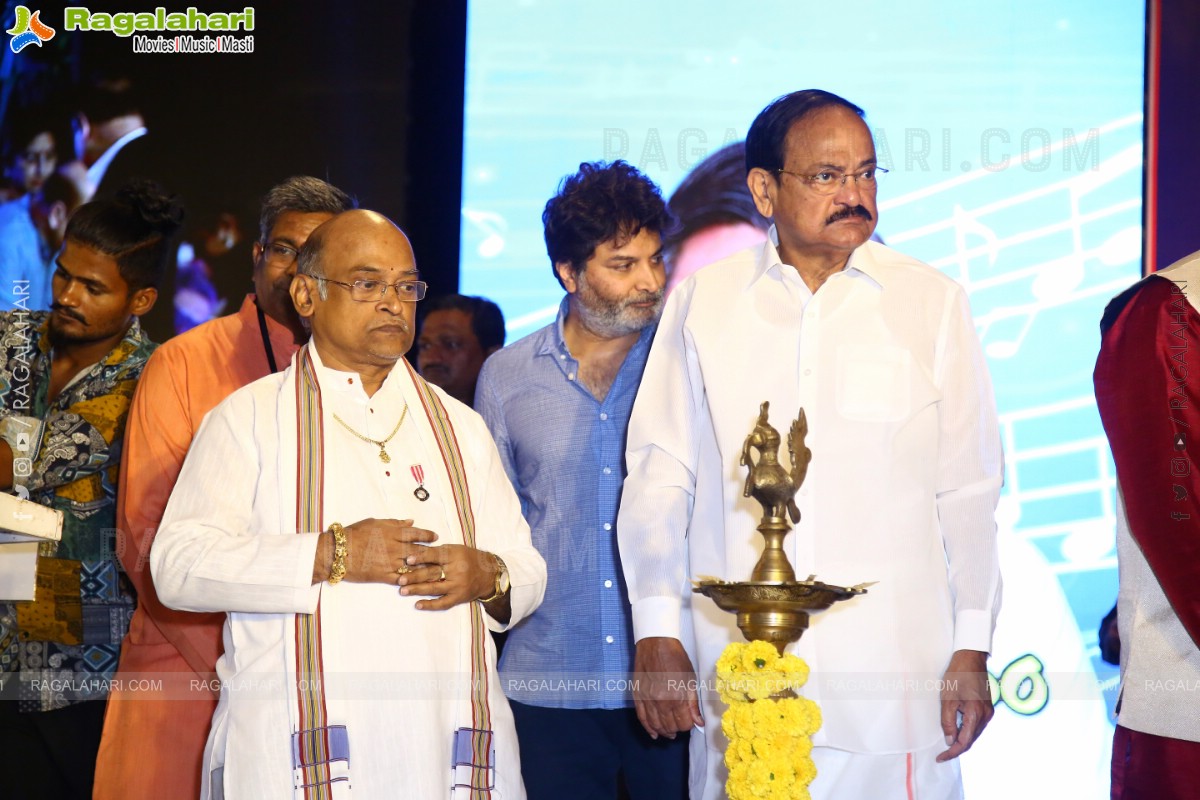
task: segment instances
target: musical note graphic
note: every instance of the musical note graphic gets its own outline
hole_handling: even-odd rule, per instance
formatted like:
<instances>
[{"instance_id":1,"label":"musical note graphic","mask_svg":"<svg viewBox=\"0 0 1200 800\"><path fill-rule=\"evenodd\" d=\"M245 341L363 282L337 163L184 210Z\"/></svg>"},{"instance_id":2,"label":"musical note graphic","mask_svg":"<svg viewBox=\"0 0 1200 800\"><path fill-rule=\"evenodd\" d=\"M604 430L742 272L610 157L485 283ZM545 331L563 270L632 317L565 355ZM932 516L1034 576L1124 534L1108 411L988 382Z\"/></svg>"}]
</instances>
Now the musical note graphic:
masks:
<instances>
[{"instance_id":1,"label":"musical note graphic","mask_svg":"<svg viewBox=\"0 0 1200 800\"><path fill-rule=\"evenodd\" d=\"M483 232L484 237L475 248L479 256L486 259L495 258L503 252L506 243L505 238L508 228L507 222L500 214L490 211L484 211L463 207L462 212L463 217L476 229Z\"/></svg>"},{"instance_id":2,"label":"musical note graphic","mask_svg":"<svg viewBox=\"0 0 1200 800\"><path fill-rule=\"evenodd\" d=\"M967 244L968 236L983 239L984 254L989 268L995 265L1000 246L996 235L993 229L981 223L975 215L967 213L960 204L955 203L952 218L954 226L956 250L958 256L959 270L958 279L969 292L970 286L970 266L971 254L975 252Z\"/></svg>"},{"instance_id":3,"label":"musical note graphic","mask_svg":"<svg viewBox=\"0 0 1200 800\"><path fill-rule=\"evenodd\" d=\"M1071 143L1063 139L1013 159L1005 171L976 170L880 203L882 222L900 216L908 205L921 208L920 223L898 231L883 230L884 240L946 272L966 288L997 393L1006 463L1006 484L999 524L1037 547L1066 587L1076 578L1115 568L1113 541L1115 475L1091 392L1090 375L1099 343L1098 322L1106 301L1139 278L1141 251L1141 115L1131 114L1097 127L1096 164L1054 173L1021 172L1025 160L1060 152Z\"/></svg>"},{"instance_id":4,"label":"musical note graphic","mask_svg":"<svg viewBox=\"0 0 1200 800\"><path fill-rule=\"evenodd\" d=\"M1090 169L1081 167L1056 180L1045 180L1045 173L1029 172L1022 189L1013 193L1010 182L999 197L967 209L958 198L965 183L973 184L973 197L1006 172L1021 176L1023 163L1062 151L1070 142L1063 139L1011 160L1006 170L980 169L879 204L882 210L895 211L919 200L925 208L942 197L948 208L944 217L911 229L884 233L885 241L926 260L960 282L971 297L977 327L988 357L998 360L1015 359L1043 316L1084 301L1095 305L1122 290L1138 272L1128 269L1140 256L1140 199L1133 179L1141 170L1140 115L1130 115L1097 128L1097 152L1114 152ZM952 232L955 250L948 254L930 247ZM1035 213L1039 224L1028 225L1030 215ZM1123 137L1133 140L1125 146L1120 141Z\"/></svg>"}]
</instances>

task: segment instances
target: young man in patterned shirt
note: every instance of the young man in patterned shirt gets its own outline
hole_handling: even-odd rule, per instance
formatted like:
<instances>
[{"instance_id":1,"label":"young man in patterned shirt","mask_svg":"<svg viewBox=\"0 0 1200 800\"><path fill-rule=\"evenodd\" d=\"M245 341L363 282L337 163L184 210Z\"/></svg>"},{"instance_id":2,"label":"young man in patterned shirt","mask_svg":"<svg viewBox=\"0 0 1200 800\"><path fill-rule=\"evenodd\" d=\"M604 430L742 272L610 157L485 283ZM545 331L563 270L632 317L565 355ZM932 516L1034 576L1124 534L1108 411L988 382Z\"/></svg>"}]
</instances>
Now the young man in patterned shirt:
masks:
<instances>
[{"instance_id":1,"label":"young man in patterned shirt","mask_svg":"<svg viewBox=\"0 0 1200 800\"><path fill-rule=\"evenodd\" d=\"M0 488L64 512L62 541L44 543L38 557L37 599L0 605L0 751L21 768L10 770L3 782L9 797L89 797L108 687L133 606L113 548L117 475L125 419L138 378L154 346L142 332L138 319L155 304L159 279L174 250L172 240L182 221L182 207L153 184L146 182L126 186L115 198L82 205L67 225L64 248L56 257L51 312L30 312L20 307L0 317Z\"/></svg>"}]
</instances>

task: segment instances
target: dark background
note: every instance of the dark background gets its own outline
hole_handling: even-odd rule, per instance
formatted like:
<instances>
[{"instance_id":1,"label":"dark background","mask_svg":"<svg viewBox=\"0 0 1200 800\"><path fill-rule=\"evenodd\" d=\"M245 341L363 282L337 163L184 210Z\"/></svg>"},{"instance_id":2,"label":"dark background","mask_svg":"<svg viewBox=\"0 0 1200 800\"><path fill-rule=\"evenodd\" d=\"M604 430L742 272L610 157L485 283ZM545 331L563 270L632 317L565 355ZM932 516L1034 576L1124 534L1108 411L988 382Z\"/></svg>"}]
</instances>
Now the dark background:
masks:
<instances>
[{"instance_id":1,"label":"dark background","mask_svg":"<svg viewBox=\"0 0 1200 800\"><path fill-rule=\"evenodd\" d=\"M29 47L16 56L21 75L10 80L17 96L61 96L95 78L129 77L137 91L157 164L165 164L157 178L186 200L190 225L210 226L219 210L236 213L244 237L234 251L211 262L217 287L235 310L248 285L251 271L250 245L256 238L260 197L269 187L294 174L310 174L326 179L397 222L411 237L419 266L433 293L457 291L461 172L466 0L332 5L308 0L293 2L139 2L88 4L90 11L152 11L157 4L178 12L192 4L202 11L240 12L244 3L255 8L253 54L134 54L131 40L103 32L63 32L63 5L21 0L59 32L44 48ZM11 24L11 2L1 3Z\"/></svg>"},{"instance_id":2,"label":"dark background","mask_svg":"<svg viewBox=\"0 0 1200 800\"><path fill-rule=\"evenodd\" d=\"M1191 0L1154 0L1161 12L1161 65L1159 91L1158 167L1154 176L1157 183L1157 229L1148 233L1157 237L1157 251L1151 269L1160 269L1187 255L1200 249L1200 155L1197 144L1200 140L1200 4Z\"/></svg>"}]
</instances>

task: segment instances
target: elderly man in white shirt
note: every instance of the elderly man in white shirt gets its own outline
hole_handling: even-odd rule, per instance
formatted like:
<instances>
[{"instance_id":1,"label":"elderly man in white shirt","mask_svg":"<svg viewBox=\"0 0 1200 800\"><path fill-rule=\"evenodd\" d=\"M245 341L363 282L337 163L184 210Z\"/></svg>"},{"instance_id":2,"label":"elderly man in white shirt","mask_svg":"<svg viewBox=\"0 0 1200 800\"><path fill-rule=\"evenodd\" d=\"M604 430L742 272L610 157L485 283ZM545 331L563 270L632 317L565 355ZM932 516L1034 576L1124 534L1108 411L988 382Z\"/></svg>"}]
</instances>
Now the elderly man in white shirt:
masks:
<instances>
[{"instance_id":1,"label":"elderly man in white shirt","mask_svg":"<svg viewBox=\"0 0 1200 800\"><path fill-rule=\"evenodd\" d=\"M501 630L531 613L542 600L547 574L486 426L476 413L424 381L402 358L413 342L415 302L425 295L407 238L393 223L372 211L347 211L316 228L302 250L291 289L296 310L311 323L312 341L295 355L289 369L239 389L207 416L188 455L149 556L156 588L165 605L187 611L229 611L218 668L222 691L205 752L203 798L491 797L524 798L515 728L495 671L495 649L485 629Z\"/></svg>"},{"instance_id":2,"label":"elderly man in white shirt","mask_svg":"<svg viewBox=\"0 0 1200 800\"><path fill-rule=\"evenodd\" d=\"M1002 456L990 381L963 289L937 271L869 239L876 225L878 168L872 138L858 107L828 92L808 90L781 97L759 114L747 136L748 183L760 212L775 219L768 242L711 265L680 285L668 301L633 413L628 439L628 468L619 520L621 554L633 608L639 717L653 736L692 731L691 791L693 799L721 797L725 779L719 700L711 688L717 658L728 643L742 639L732 617L691 592L689 580L700 574L747 581L762 546L756 526L762 511L742 493L741 445L765 399L783 427L803 408L809 421L812 462L796 500L803 518L784 543L797 572L842 585L878 581L867 595L817 615L804 639L790 648L813 668L805 694L821 705L825 724L815 736L813 798L942 799L962 797L956 757L969 748L993 714L985 667L1001 593L994 512L1002 481ZM700 673L699 694L676 679Z\"/></svg>"}]
</instances>

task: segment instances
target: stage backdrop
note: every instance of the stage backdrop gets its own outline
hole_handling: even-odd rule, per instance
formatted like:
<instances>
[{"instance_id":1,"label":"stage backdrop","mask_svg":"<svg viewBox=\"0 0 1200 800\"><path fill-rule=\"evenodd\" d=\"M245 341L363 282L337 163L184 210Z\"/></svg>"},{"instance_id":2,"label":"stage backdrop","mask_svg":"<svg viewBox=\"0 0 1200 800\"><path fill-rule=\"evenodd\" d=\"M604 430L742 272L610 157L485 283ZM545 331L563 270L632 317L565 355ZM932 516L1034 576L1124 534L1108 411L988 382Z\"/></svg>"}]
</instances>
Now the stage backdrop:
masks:
<instances>
[{"instance_id":1,"label":"stage backdrop","mask_svg":"<svg viewBox=\"0 0 1200 800\"><path fill-rule=\"evenodd\" d=\"M1006 456L1006 483L999 513L1006 595L991 666L996 682L997 716L977 747L963 759L969 798L1105 797L1115 670L1099 660L1096 629L1116 595L1113 507L1114 474L1092 396L1091 374L1098 347L1098 322L1107 299L1137 279L1141 270L1142 113L1145 11L1143 2L1092 3L1076 0L1004 5L982 2L756 3L735 8L727 3L623 0L597 4L511 0L478 0L469 6L462 224L461 291L498 300L509 321L510 342L551 321L562 294L545 255L539 214L561 178L584 160L624 158L644 170L669 195L695 164L727 142L742 139L754 115L771 99L795 89L815 87L834 91L865 108L887 176L880 189L880 236L889 245L927 261L962 283L969 293L996 387Z\"/></svg>"}]
</instances>

